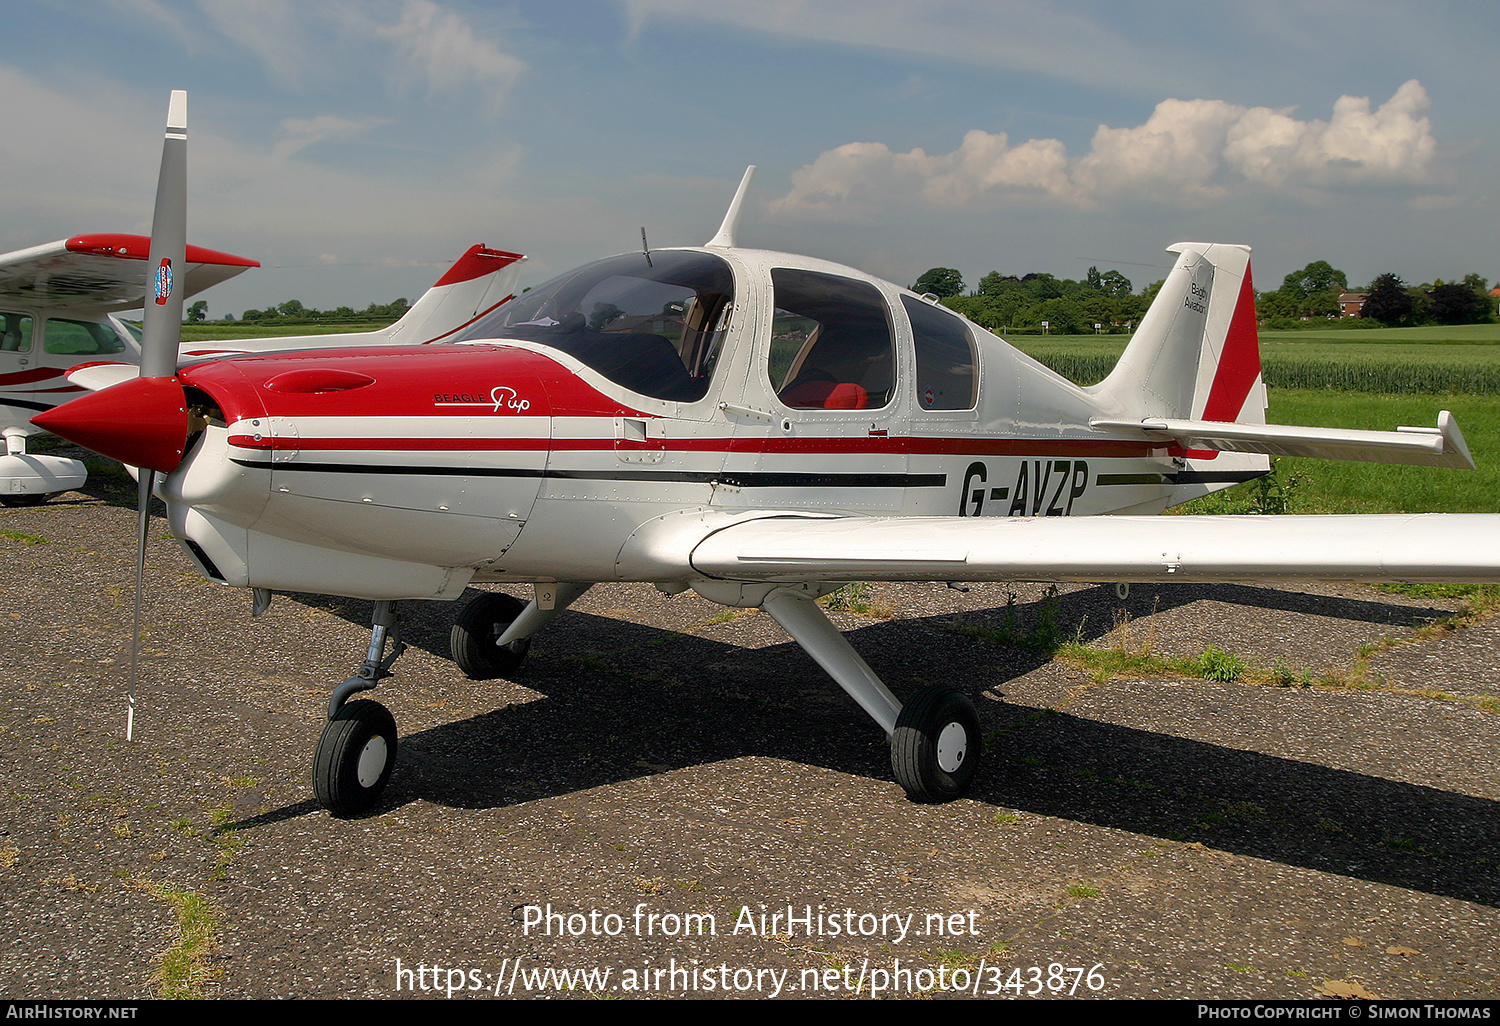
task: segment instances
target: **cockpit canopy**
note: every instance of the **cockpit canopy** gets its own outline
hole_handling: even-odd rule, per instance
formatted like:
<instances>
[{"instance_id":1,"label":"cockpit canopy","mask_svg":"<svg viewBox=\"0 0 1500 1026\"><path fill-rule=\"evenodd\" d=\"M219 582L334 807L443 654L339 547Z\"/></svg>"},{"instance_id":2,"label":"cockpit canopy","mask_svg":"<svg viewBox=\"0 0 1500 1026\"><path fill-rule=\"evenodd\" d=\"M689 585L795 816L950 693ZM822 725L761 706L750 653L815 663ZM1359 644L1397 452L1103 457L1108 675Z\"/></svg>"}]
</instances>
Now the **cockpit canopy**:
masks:
<instances>
[{"instance_id":1,"label":"cockpit canopy","mask_svg":"<svg viewBox=\"0 0 1500 1026\"><path fill-rule=\"evenodd\" d=\"M475 323L453 340L513 339L538 343L567 353L614 382L637 393L664 400L692 402L705 396L733 311L735 287L729 264L711 253L660 251L613 257L578 268L533 289Z\"/></svg>"}]
</instances>

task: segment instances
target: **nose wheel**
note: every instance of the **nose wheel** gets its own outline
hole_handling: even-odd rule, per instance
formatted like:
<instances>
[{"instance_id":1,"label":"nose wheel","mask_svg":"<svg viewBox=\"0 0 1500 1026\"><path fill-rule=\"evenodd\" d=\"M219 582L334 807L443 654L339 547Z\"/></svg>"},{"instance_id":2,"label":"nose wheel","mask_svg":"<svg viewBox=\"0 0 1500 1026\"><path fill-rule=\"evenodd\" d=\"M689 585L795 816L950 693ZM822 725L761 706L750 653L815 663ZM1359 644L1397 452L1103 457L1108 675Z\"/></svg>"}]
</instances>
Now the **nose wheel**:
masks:
<instances>
[{"instance_id":1,"label":"nose wheel","mask_svg":"<svg viewBox=\"0 0 1500 1026\"><path fill-rule=\"evenodd\" d=\"M318 802L336 817L351 817L368 810L377 802L391 776L397 754L397 730L392 714L382 705L370 699L345 703L326 726L317 745L314 762L314 791Z\"/></svg>"},{"instance_id":2,"label":"nose wheel","mask_svg":"<svg viewBox=\"0 0 1500 1026\"><path fill-rule=\"evenodd\" d=\"M977 713L968 696L955 688L933 687L921 691L902 707L891 740L891 757L894 777L912 800L920 802L944 802L960 797L966 792L975 774L982 748L982 739Z\"/></svg>"}]
</instances>

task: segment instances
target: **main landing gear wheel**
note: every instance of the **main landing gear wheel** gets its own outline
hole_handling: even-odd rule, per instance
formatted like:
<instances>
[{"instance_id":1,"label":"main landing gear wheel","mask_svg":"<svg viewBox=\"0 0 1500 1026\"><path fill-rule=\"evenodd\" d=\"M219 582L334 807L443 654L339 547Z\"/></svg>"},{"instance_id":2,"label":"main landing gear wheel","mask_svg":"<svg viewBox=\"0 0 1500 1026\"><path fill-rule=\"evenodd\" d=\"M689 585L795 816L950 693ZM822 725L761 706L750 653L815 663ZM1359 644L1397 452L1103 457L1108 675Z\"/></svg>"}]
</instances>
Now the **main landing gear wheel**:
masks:
<instances>
[{"instance_id":1,"label":"main landing gear wheel","mask_svg":"<svg viewBox=\"0 0 1500 1026\"><path fill-rule=\"evenodd\" d=\"M317 745L314 763L314 791L318 802L334 816L345 818L360 814L375 805L390 778L397 754L397 732L393 716L382 704L371 700L361 700L344 704L326 726Z\"/></svg>"},{"instance_id":2,"label":"main landing gear wheel","mask_svg":"<svg viewBox=\"0 0 1500 1026\"><path fill-rule=\"evenodd\" d=\"M982 746L979 721L974 705L966 695L954 688L933 687L925 689L904 705L897 719L891 742L891 757L894 776L912 800L920 802L944 802L960 797L966 792L975 774Z\"/></svg>"},{"instance_id":3,"label":"main landing gear wheel","mask_svg":"<svg viewBox=\"0 0 1500 1026\"><path fill-rule=\"evenodd\" d=\"M485 680L508 676L521 666L529 648L529 638L500 647L495 643L526 607L526 603L509 595L497 593L482 593L466 604L460 611L451 629L450 644L453 660L470 679Z\"/></svg>"}]
</instances>

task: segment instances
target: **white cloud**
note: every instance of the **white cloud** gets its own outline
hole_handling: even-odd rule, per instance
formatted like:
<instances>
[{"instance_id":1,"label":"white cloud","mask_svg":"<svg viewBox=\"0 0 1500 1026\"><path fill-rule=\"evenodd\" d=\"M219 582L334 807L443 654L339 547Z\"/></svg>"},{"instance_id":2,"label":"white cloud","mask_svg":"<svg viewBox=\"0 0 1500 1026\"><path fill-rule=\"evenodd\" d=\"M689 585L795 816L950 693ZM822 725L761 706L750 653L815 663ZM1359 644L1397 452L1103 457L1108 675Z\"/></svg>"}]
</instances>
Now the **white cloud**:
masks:
<instances>
[{"instance_id":1,"label":"white cloud","mask_svg":"<svg viewBox=\"0 0 1500 1026\"><path fill-rule=\"evenodd\" d=\"M354 120L327 115L310 118L297 118L283 120L278 127L277 138L272 154L274 160L283 161L304 148L325 140L349 140L366 134L373 129L386 123L383 119L373 118Z\"/></svg>"},{"instance_id":2,"label":"white cloud","mask_svg":"<svg viewBox=\"0 0 1500 1026\"><path fill-rule=\"evenodd\" d=\"M280 86L299 89L306 85L305 77L310 69L315 73L323 64L317 57L316 37L308 24L310 7L288 0L198 0L199 7L221 36L248 51L262 62L271 81Z\"/></svg>"},{"instance_id":3,"label":"white cloud","mask_svg":"<svg viewBox=\"0 0 1500 1026\"><path fill-rule=\"evenodd\" d=\"M1388 102L1372 112L1369 98L1343 96L1335 103L1330 121L1295 119L1292 110L1249 108L1215 100L1162 100L1144 124L1128 128L1098 127L1087 155L1071 159L1058 139L1034 139L1013 146L1007 136L972 129L951 153L930 156L920 149L898 154L882 143L851 143L826 152L793 174L793 190L772 204L773 212L861 217L873 205L919 197L938 206L961 206L980 200L999 203L1038 202L1083 209L1126 200L1202 207L1250 185L1323 191L1364 183L1421 184L1429 178L1436 146L1425 114L1431 103L1418 80L1405 83Z\"/></svg>"},{"instance_id":4,"label":"white cloud","mask_svg":"<svg viewBox=\"0 0 1500 1026\"><path fill-rule=\"evenodd\" d=\"M398 24L377 28L376 35L394 42L397 51L406 59L406 75L426 83L429 93L462 91L475 87L486 99L486 105L492 110L498 109L510 87L526 66L519 58L501 52L492 42L480 37L464 19L452 11L444 10L430 0L407 0Z\"/></svg>"},{"instance_id":5,"label":"white cloud","mask_svg":"<svg viewBox=\"0 0 1500 1026\"><path fill-rule=\"evenodd\" d=\"M359 0L324 0L316 5L292 0L195 0L198 9L221 40L256 57L275 86L298 91L326 90L332 81L373 72L385 78L393 90L422 90L429 94L468 94L477 98L480 107L492 113L500 108L511 85L526 68L524 61L505 52L460 13L430 0L403 0L398 4L373 4ZM168 18L158 0L111 0L139 16L166 22L187 41L190 32L181 18Z\"/></svg>"},{"instance_id":6,"label":"white cloud","mask_svg":"<svg viewBox=\"0 0 1500 1026\"><path fill-rule=\"evenodd\" d=\"M1095 14L1075 11L1070 4L1032 0L928 0L920 4L902 0L694 0L621 0L632 39L653 21L669 24L698 21L795 40L799 44L815 43L920 55L926 58L998 68L1118 90L1125 86L1133 92L1149 81L1165 88L1191 80L1194 71L1181 56L1171 63L1155 59L1152 45L1142 46Z\"/></svg>"}]
</instances>

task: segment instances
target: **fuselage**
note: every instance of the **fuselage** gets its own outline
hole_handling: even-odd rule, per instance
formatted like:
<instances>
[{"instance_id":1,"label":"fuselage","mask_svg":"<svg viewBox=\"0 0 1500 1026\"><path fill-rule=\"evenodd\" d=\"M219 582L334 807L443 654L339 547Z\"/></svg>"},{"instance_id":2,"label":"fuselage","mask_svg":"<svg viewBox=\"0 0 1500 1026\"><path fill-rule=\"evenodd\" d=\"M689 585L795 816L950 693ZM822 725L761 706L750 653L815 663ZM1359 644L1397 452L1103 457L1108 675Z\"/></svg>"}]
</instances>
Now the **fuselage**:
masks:
<instances>
[{"instance_id":1,"label":"fuselage","mask_svg":"<svg viewBox=\"0 0 1500 1026\"><path fill-rule=\"evenodd\" d=\"M185 459L164 484L173 526L209 575L229 584L382 598L452 597L471 581L656 580L670 571L654 566L644 538L676 517L779 511L865 516L1061 516L1162 510L1191 469L1162 445L1101 436L1088 421L1115 415L1096 391L1076 386L935 302L845 267L763 251L702 249L634 254L599 262L537 288L447 345L242 356L188 367L179 374L197 418ZM1254 475L1231 467L1224 482Z\"/></svg>"},{"instance_id":2,"label":"fuselage","mask_svg":"<svg viewBox=\"0 0 1500 1026\"><path fill-rule=\"evenodd\" d=\"M113 360L139 363L139 344L126 323L114 315L102 311L76 310L33 305L0 298L0 430L31 434L39 432L29 421L35 413L52 408L83 393L85 389L69 383L64 375L71 366L94 360Z\"/></svg>"}]
</instances>

